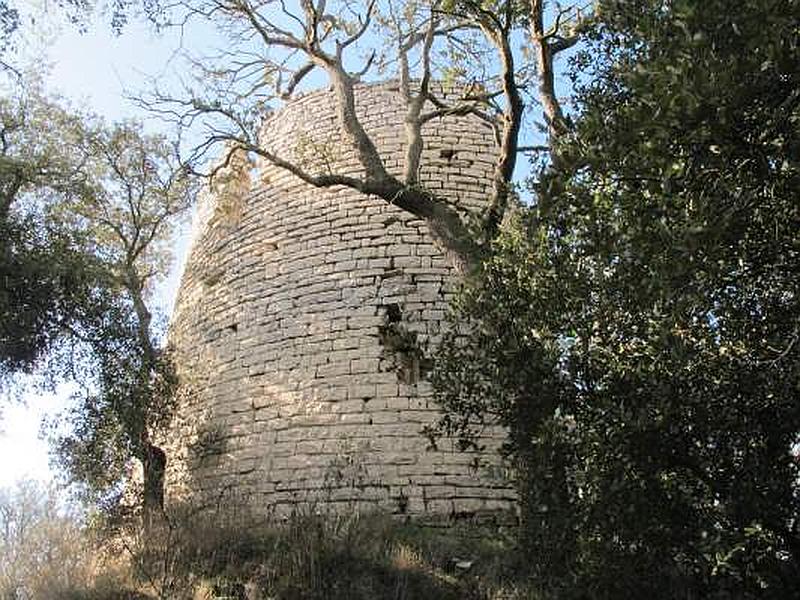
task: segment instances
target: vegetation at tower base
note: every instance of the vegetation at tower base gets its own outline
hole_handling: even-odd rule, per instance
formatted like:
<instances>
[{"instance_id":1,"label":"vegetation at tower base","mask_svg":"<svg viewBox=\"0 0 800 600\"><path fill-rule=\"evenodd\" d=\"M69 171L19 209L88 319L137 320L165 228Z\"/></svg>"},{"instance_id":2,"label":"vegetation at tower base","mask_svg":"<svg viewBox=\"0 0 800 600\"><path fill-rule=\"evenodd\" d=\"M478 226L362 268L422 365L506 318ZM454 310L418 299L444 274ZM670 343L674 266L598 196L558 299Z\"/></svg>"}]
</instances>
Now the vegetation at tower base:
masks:
<instances>
[{"instance_id":1,"label":"vegetation at tower base","mask_svg":"<svg viewBox=\"0 0 800 600\"><path fill-rule=\"evenodd\" d=\"M33 83L2 102L1 225L3 229L0 304L0 365L5 384L14 387L13 376L22 371L43 373L53 380L66 376L82 383L69 418L70 434L57 428L59 456L68 476L88 485L87 489L102 494L119 483L124 463L134 457L145 465L145 509L160 508L164 453L151 442L153 431L168 413L171 370L169 360L159 349L147 301L155 280L164 273L170 254L168 246L172 230L192 198L193 186L185 170L174 162L173 147L162 137L145 135L138 124L131 122L108 126L95 117L70 110L42 94Z\"/></svg>"},{"instance_id":2,"label":"vegetation at tower base","mask_svg":"<svg viewBox=\"0 0 800 600\"><path fill-rule=\"evenodd\" d=\"M186 506L168 508L165 520L169 527L143 535L141 530L115 529L114 539L109 539L93 514L64 506L64 496L55 488L24 482L8 490L0 488L0 598L11 600L30 598L49 600L255 600L259 598L319 600L524 600L532 597L524 581L514 576L514 539L510 531L490 523L478 524L461 523L450 528L434 527L392 519L387 516L336 512L321 506L298 512L278 522L264 520L262 514L198 511Z\"/></svg>"},{"instance_id":3,"label":"vegetation at tower base","mask_svg":"<svg viewBox=\"0 0 800 600\"><path fill-rule=\"evenodd\" d=\"M562 166L544 171L534 184L538 199L493 246L494 253L460 299L454 316L464 336L453 333L439 352L434 382L447 413L439 430L461 436L466 445L482 424L499 422L510 428L507 449L518 467L524 543L537 581L557 598L771 598L795 596L800 580L798 457L800 370L800 187L800 3L793 1L637 2L600 2L600 22L574 65L580 91L575 133L561 143Z\"/></svg>"}]
</instances>

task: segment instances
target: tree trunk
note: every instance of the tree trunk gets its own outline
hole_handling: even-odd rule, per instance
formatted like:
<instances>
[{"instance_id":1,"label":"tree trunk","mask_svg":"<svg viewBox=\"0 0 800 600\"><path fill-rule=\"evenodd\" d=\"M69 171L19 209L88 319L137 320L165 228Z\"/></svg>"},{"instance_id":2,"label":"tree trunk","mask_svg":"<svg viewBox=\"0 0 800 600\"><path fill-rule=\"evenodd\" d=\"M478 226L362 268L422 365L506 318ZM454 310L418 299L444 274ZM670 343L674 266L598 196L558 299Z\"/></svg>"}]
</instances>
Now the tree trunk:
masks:
<instances>
[{"instance_id":1,"label":"tree trunk","mask_svg":"<svg viewBox=\"0 0 800 600\"><path fill-rule=\"evenodd\" d=\"M145 369L152 370L155 366L157 360L155 348L150 337L150 325L152 320L152 316L144 300L142 292L143 284L138 275L133 264L128 264L126 271L126 285L132 300L135 312L137 316L137 332L141 348L144 354L145 362Z\"/></svg>"},{"instance_id":2,"label":"tree trunk","mask_svg":"<svg viewBox=\"0 0 800 600\"><path fill-rule=\"evenodd\" d=\"M143 473L143 519L145 531L149 531L158 522L163 514L164 502L164 479L166 464L166 455L162 449L146 440L144 444Z\"/></svg>"},{"instance_id":3,"label":"tree trunk","mask_svg":"<svg viewBox=\"0 0 800 600\"><path fill-rule=\"evenodd\" d=\"M167 459L165 452L151 441L148 430L147 415L146 410L143 418L141 439L143 472L143 489L142 506L145 531L149 531L159 520L163 514L164 502L164 478ZM150 324L152 318L142 295L143 286L132 264L128 264L127 279L128 290L132 298L138 322L138 337L144 357L142 368L145 376L144 382L148 380L155 370L158 357L150 336Z\"/></svg>"}]
</instances>

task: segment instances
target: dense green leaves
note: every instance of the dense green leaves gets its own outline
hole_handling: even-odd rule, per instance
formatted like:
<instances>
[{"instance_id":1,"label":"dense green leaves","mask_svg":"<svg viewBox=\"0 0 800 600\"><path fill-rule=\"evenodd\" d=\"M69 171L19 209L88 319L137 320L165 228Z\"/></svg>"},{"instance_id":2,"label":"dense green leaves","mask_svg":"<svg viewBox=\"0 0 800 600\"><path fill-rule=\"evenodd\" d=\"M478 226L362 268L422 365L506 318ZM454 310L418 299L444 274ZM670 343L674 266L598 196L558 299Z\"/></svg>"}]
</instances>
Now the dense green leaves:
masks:
<instances>
[{"instance_id":1,"label":"dense green leaves","mask_svg":"<svg viewBox=\"0 0 800 600\"><path fill-rule=\"evenodd\" d=\"M57 454L66 476L85 485L85 489L101 499L116 490L132 457L143 463L150 507L158 507L162 497L163 453L151 439L169 414L174 378L169 359L160 348L149 301L156 282L165 275L172 255L171 238L194 197L194 182L176 158L176 148L162 136L146 135L140 124L129 122L108 126L96 117L66 108L31 87L21 88L18 97L0 100L0 252L0 375L7 379L21 371L34 371L81 381L66 422L68 429L57 429Z\"/></svg>"},{"instance_id":2,"label":"dense green leaves","mask_svg":"<svg viewBox=\"0 0 800 600\"><path fill-rule=\"evenodd\" d=\"M75 244L62 233L53 231L35 225L31 218L18 223L7 223L1 227L0 244L0 377L15 372L31 370L46 351L55 346L65 329L78 326L78 321L90 318L87 313L95 302L92 296L99 274L85 255L76 249Z\"/></svg>"},{"instance_id":3,"label":"dense green leaves","mask_svg":"<svg viewBox=\"0 0 800 600\"><path fill-rule=\"evenodd\" d=\"M87 239L80 231L66 227L55 216L56 210L88 192L85 153L81 148L82 122L79 115L64 109L55 101L44 98L35 85L0 100L0 267L0 380L17 371L31 371L47 351L57 344L64 331L81 327L79 321L92 321L91 313L99 313L97 290L107 283L102 267L86 249Z\"/></svg>"},{"instance_id":4,"label":"dense green leaves","mask_svg":"<svg viewBox=\"0 0 800 600\"><path fill-rule=\"evenodd\" d=\"M589 46L577 57L579 102L576 134L562 143L563 170L544 172L536 188L538 202L509 230L479 279L463 295L459 316L470 324L468 336L453 335L444 347L436 384L449 415L443 425L452 432L467 433L474 423L494 417L509 428L509 450L519 469L527 538L539 576L564 594L581 589L584 597L780 597L797 588L800 557L797 444L800 431L800 212L800 27L800 3L792 1L638 2L601 2L601 21Z\"/></svg>"}]
</instances>

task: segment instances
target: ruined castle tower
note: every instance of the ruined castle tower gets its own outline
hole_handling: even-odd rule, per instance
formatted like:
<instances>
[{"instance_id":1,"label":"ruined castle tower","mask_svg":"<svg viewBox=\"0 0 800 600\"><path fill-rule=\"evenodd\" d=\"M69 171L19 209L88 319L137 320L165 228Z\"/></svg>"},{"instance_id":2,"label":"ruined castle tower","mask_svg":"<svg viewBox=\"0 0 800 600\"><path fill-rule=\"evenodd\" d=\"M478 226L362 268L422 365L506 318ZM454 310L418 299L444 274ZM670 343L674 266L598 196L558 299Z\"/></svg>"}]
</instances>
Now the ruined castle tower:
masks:
<instances>
[{"instance_id":1,"label":"ruined castle tower","mask_svg":"<svg viewBox=\"0 0 800 600\"><path fill-rule=\"evenodd\" d=\"M430 239L424 222L382 200L344 188L316 189L269 163L257 166L249 191L234 199L209 196L201 207L171 326L170 343L176 348L182 389L169 452L167 493L212 499L232 489L255 504L281 511L308 500L355 503L410 514L450 514L509 508L513 495L499 468L473 468L475 457L444 443L434 452L420 430L438 415L426 377L429 350L445 328L445 309L458 279L451 264ZM479 208L489 195L494 158L492 130L474 117L449 117L426 124L421 179L424 185L468 208ZM263 143L276 154L307 164L329 160L340 171L358 173L355 157L342 151L331 91L315 91L295 100L264 123ZM402 171L404 107L395 84L362 85L356 90L361 118L391 172ZM485 458L497 464L496 453L489 451Z\"/></svg>"}]
</instances>

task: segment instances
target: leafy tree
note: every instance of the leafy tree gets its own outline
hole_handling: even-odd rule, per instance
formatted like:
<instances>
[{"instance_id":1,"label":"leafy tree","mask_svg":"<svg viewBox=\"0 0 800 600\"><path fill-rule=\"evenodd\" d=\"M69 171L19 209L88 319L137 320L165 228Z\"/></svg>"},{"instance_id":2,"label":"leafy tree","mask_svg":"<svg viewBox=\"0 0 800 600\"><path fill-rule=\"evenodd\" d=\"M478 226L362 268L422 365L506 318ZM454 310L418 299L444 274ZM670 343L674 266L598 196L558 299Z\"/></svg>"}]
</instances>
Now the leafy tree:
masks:
<instances>
[{"instance_id":1,"label":"leafy tree","mask_svg":"<svg viewBox=\"0 0 800 600\"><path fill-rule=\"evenodd\" d=\"M70 417L71 433L59 441L60 457L70 476L88 485L88 490L103 494L119 482L126 462L135 457L144 465L144 503L147 514L160 507L165 456L151 438L169 411L171 372L168 359L160 349L149 301L155 282L166 272L171 254L170 237L193 197L194 187L185 168L176 161L174 146L163 136L144 135L140 124L131 122L108 126L95 117L63 108L56 100L46 98L33 87L15 103L9 100L0 105L3 118L0 193L0 225L6 233L0 241L0 274L4 278L0 301L3 317L0 327L0 368L7 379L15 373L45 368L54 374L78 379L86 385Z\"/></svg>"},{"instance_id":2,"label":"leafy tree","mask_svg":"<svg viewBox=\"0 0 800 600\"><path fill-rule=\"evenodd\" d=\"M91 252L102 261L117 302L89 342L92 357L86 365L98 374L70 415L72 433L59 439L58 448L62 463L73 477L88 484L90 490L104 494L120 482L130 458L137 458L143 468L143 506L146 518L150 520L163 504L163 478L166 456L154 441L154 435L169 416L174 378L169 358L159 347L148 300L155 282L166 273L171 255L170 242L176 225L189 207L194 195L194 186L185 168L176 162L174 148L164 137L145 135L137 123L124 123L110 128L97 127L87 131L84 143L92 162L92 191L62 208L60 217L91 240Z\"/></svg>"},{"instance_id":3,"label":"leafy tree","mask_svg":"<svg viewBox=\"0 0 800 600\"><path fill-rule=\"evenodd\" d=\"M494 253L460 299L456 315L460 326L441 350L434 382L447 413L440 430L459 436L467 446L482 425L498 421L509 428L507 450L517 466L528 554L538 581L558 597L757 598L791 597L800 583L800 496L797 449L800 426L800 349L798 327L800 320L800 202L800 135L800 3L792 0L712 1L707 2L636 0L599 2L599 22L576 61L575 80L580 89L575 131L559 138L559 162L542 173L535 185L537 200L494 245Z\"/></svg>"},{"instance_id":4,"label":"leafy tree","mask_svg":"<svg viewBox=\"0 0 800 600\"><path fill-rule=\"evenodd\" d=\"M0 379L7 379L13 373L32 370L55 344L64 329L79 327L79 322L91 321L90 313L97 312L92 291L97 289L103 274L93 257L83 250L84 241L78 233L63 226L53 217L53 207L70 202L87 191L86 155L80 144L85 117L62 107L57 100L45 98L37 84L33 83L0 100L0 244L0 342Z\"/></svg>"}]
</instances>

